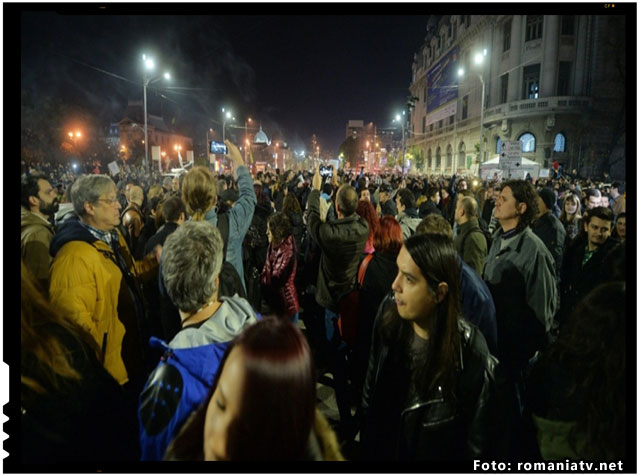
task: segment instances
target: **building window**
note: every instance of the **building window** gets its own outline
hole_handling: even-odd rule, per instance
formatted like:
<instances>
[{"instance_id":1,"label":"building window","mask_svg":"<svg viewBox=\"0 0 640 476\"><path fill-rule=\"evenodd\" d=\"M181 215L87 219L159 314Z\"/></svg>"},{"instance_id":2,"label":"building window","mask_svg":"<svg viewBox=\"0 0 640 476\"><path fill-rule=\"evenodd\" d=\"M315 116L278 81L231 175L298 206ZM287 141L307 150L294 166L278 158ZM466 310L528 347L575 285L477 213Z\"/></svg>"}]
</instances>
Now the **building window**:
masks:
<instances>
[{"instance_id":1,"label":"building window","mask_svg":"<svg viewBox=\"0 0 640 476\"><path fill-rule=\"evenodd\" d=\"M563 15L561 22L561 34L564 35L570 35L568 36L574 35L575 15Z\"/></svg>"},{"instance_id":2,"label":"building window","mask_svg":"<svg viewBox=\"0 0 640 476\"><path fill-rule=\"evenodd\" d=\"M432 131L433 131L433 128L434 126L432 122L429 127L429 130Z\"/></svg>"},{"instance_id":3,"label":"building window","mask_svg":"<svg viewBox=\"0 0 640 476\"><path fill-rule=\"evenodd\" d=\"M526 37L525 41L529 41L541 38L542 36L543 19L543 15L527 15L526 24Z\"/></svg>"},{"instance_id":4,"label":"building window","mask_svg":"<svg viewBox=\"0 0 640 476\"><path fill-rule=\"evenodd\" d=\"M501 103L506 103L508 98L508 81L509 75L508 73L501 76L501 82L500 97Z\"/></svg>"},{"instance_id":5,"label":"building window","mask_svg":"<svg viewBox=\"0 0 640 476\"><path fill-rule=\"evenodd\" d=\"M446 154L446 165L447 169L451 169L452 165L452 147L450 143L447 147Z\"/></svg>"},{"instance_id":6,"label":"building window","mask_svg":"<svg viewBox=\"0 0 640 476\"><path fill-rule=\"evenodd\" d=\"M501 149L503 141L502 140L499 136L496 143L496 153L499 154L501 153Z\"/></svg>"},{"instance_id":7,"label":"building window","mask_svg":"<svg viewBox=\"0 0 640 476\"><path fill-rule=\"evenodd\" d=\"M554 152L565 152L565 145L566 141L565 137L562 133L558 133L555 137L554 142Z\"/></svg>"},{"instance_id":8,"label":"building window","mask_svg":"<svg viewBox=\"0 0 640 476\"><path fill-rule=\"evenodd\" d=\"M466 150L464 142L459 143L458 152L458 167L464 167L465 165L465 154Z\"/></svg>"},{"instance_id":9,"label":"building window","mask_svg":"<svg viewBox=\"0 0 640 476\"><path fill-rule=\"evenodd\" d=\"M461 119L463 120L467 118L468 114L468 95L467 95L463 97L462 102L462 112Z\"/></svg>"},{"instance_id":10,"label":"building window","mask_svg":"<svg viewBox=\"0 0 640 476\"><path fill-rule=\"evenodd\" d=\"M518 140L522 141L522 152L535 152L535 137L530 133L526 132L521 135Z\"/></svg>"},{"instance_id":11,"label":"building window","mask_svg":"<svg viewBox=\"0 0 640 476\"><path fill-rule=\"evenodd\" d=\"M564 61L560 61L559 64L558 74L557 91L557 96L566 96L570 94L569 90L570 86L571 66L571 62Z\"/></svg>"},{"instance_id":12,"label":"building window","mask_svg":"<svg viewBox=\"0 0 640 476\"><path fill-rule=\"evenodd\" d=\"M450 125L454 123L454 117L456 116L452 115L450 116L449 117L448 124Z\"/></svg>"},{"instance_id":13,"label":"building window","mask_svg":"<svg viewBox=\"0 0 640 476\"><path fill-rule=\"evenodd\" d=\"M523 69L523 99L537 99L539 96L539 84L540 68L540 64L537 64L528 66Z\"/></svg>"},{"instance_id":14,"label":"building window","mask_svg":"<svg viewBox=\"0 0 640 476\"><path fill-rule=\"evenodd\" d=\"M512 20L507 21L503 26L503 52L507 52L510 48L511 40L511 34Z\"/></svg>"},{"instance_id":15,"label":"building window","mask_svg":"<svg viewBox=\"0 0 640 476\"><path fill-rule=\"evenodd\" d=\"M423 98L424 96L423 102L426 103L427 101L427 86L426 88L425 86L424 91Z\"/></svg>"},{"instance_id":16,"label":"building window","mask_svg":"<svg viewBox=\"0 0 640 476\"><path fill-rule=\"evenodd\" d=\"M431 150L430 148L427 152L427 167L428 169L432 169L432 155Z\"/></svg>"},{"instance_id":17,"label":"building window","mask_svg":"<svg viewBox=\"0 0 640 476\"><path fill-rule=\"evenodd\" d=\"M439 146L436 150L436 158L435 163L436 169L440 169L441 167L441 150Z\"/></svg>"},{"instance_id":18,"label":"building window","mask_svg":"<svg viewBox=\"0 0 640 476\"><path fill-rule=\"evenodd\" d=\"M426 129L426 118L424 115L422 118L422 133L425 133Z\"/></svg>"},{"instance_id":19,"label":"building window","mask_svg":"<svg viewBox=\"0 0 640 476\"><path fill-rule=\"evenodd\" d=\"M438 129L441 129L443 126L443 120L439 120L438 123Z\"/></svg>"}]
</instances>

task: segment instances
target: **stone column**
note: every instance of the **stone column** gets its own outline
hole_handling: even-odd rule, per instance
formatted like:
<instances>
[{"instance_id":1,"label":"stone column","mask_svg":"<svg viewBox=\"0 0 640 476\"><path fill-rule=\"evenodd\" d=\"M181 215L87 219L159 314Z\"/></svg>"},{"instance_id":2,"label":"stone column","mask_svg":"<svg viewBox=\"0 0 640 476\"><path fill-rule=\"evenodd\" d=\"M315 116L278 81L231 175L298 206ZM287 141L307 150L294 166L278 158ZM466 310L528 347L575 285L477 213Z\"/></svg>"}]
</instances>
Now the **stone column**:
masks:
<instances>
[{"instance_id":1,"label":"stone column","mask_svg":"<svg viewBox=\"0 0 640 476\"><path fill-rule=\"evenodd\" d=\"M587 44L587 29L588 17L585 15L576 16L577 25L576 31L576 51L574 69L574 76L573 87L570 92L573 96L584 96L584 90L585 64Z\"/></svg>"},{"instance_id":2,"label":"stone column","mask_svg":"<svg viewBox=\"0 0 640 476\"><path fill-rule=\"evenodd\" d=\"M523 15L514 15L512 19L511 36L511 45L509 55L509 68L508 91L508 102L517 101L519 100L521 96L522 66L520 65L521 57L521 52L523 47L522 26L524 19Z\"/></svg>"},{"instance_id":3,"label":"stone column","mask_svg":"<svg viewBox=\"0 0 640 476\"><path fill-rule=\"evenodd\" d=\"M556 84L558 65L559 35L560 19L560 15L545 15L543 29L543 59L541 67L540 90L540 97L548 97L555 96L557 91Z\"/></svg>"}]
</instances>

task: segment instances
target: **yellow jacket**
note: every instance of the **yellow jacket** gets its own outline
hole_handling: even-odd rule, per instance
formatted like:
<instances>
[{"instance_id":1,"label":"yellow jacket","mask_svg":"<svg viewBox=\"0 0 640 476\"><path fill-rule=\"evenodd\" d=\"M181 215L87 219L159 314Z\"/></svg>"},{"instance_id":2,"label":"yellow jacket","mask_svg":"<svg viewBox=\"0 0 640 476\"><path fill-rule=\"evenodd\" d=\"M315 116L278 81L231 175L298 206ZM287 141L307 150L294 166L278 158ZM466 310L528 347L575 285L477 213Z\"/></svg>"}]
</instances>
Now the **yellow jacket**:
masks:
<instances>
[{"instance_id":1,"label":"yellow jacket","mask_svg":"<svg viewBox=\"0 0 640 476\"><path fill-rule=\"evenodd\" d=\"M122 234L118 232L120 250L131 276L127 281L118 265L115 254L108 244L96 238L76 220L71 220L62 226L52 240L50 252L54 259L51 267L49 292L52 303L67 311L69 316L91 334L101 348L104 368L122 385L142 369L142 356L140 346L139 321L142 317L139 310L143 304L137 281L153 275L158 265L152 254L137 264L132 258ZM124 350L123 343L125 333L130 333ZM138 314L134 303L138 299Z\"/></svg>"}]
</instances>

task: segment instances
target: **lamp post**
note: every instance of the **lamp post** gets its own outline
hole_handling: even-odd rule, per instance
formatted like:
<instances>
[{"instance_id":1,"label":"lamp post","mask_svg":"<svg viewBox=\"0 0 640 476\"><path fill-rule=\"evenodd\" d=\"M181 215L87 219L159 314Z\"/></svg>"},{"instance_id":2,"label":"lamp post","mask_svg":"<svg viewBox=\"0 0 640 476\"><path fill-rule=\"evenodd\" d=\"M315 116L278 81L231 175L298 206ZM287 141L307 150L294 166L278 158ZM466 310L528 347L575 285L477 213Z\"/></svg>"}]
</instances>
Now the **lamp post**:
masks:
<instances>
[{"instance_id":1,"label":"lamp post","mask_svg":"<svg viewBox=\"0 0 640 476\"><path fill-rule=\"evenodd\" d=\"M485 96L485 84L483 76L480 72L474 72L479 79L481 83L481 99L480 122L480 163L484 162L484 124L483 126L484 118ZM482 65L487 54L487 50L485 48L482 53L477 53L474 57L474 64L478 65ZM458 71L458 76L463 77L465 73L464 69L460 68Z\"/></svg>"},{"instance_id":2,"label":"lamp post","mask_svg":"<svg viewBox=\"0 0 640 476\"><path fill-rule=\"evenodd\" d=\"M251 118L247 118L247 120L245 120L245 150L244 159L246 164L247 162L247 152L250 146L250 142L248 136L248 129L247 124L253 121L252 120Z\"/></svg>"},{"instance_id":3,"label":"lamp post","mask_svg":"<svg viewBox=\"0 0 640 476\"><path fill-rule=\"evenodd\" d=\"M143 89L144 109L144 129L145 161L145 165L149 167L148 150L148 130L147 107L147 97L146 90L148 85L162 79L162 77L149 77L147 74L148 71L153 71L155 67L153 59L147 57L144 53L142 56L144 63ZM166 71L163 76L166 80L170 80L170 74Z\"/></svg>"},{"instance_id":4,"label":"lamp post","mask_svg":"<svg viewBox=\"0 0 640 476\"><path fill-rule=\"evenodd\" d=\"M222 108L222 112L224 113L223 118L223 124L222 133L223 143L225 140L225 132L226 122L229 120L235 120L235 118L229 110L225 112L225 108Z\"/></svg>"},{"instance_id":5,"label":"lamp post","mask_svg":"<svg viewBox=\"0 0 640 476\"><path fill-rule=\"evenodd\" d=\"M393 122L398 122L401 124L402 130L402 167L404 173L405 163L406 148L405 141L405 128L404 121L401 115L397 114ZM405 113L403 110L403 115L404 117Z\"/></svg>"}]
</instances>

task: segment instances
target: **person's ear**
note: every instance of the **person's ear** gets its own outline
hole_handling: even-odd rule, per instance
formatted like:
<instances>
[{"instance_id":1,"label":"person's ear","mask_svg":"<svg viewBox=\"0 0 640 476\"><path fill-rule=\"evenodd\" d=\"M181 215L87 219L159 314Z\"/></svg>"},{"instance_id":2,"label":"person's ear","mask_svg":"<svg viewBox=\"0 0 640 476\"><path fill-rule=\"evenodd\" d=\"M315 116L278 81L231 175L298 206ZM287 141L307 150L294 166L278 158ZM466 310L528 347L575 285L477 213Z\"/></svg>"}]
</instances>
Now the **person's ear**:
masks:
<instances>
[{"instance_id":1,"label":"person's ear","mask_svg":"<svg viewBox=\"0 0 640 476\"><path fill-rule=\"evenodd\" d=\"M521 215L525 213L527 209L527 204L523 202L520 202L517 206L518 214Z\"/></svg>"},{"instance_id":2,"label":"person's ear","mask_svg":"<svg viewBox=\"0 0 640 476\"><path fill-rule=\"evenodd\" d=\"M95 215L94 208L93 204L89 203L90 202L85 202L84 205L84 209L87 215L93 216Z\"/></svg>"},{"instance_id":3,"label":"person's ear","mask_svg":"<svg viewBox=\"0 0 640 476\"><path fill-rule=\"evenodd\" d=\"M40 198L34 195L32 195L28 197L28 202L31 207L39 206L38 205L39 199Z\"/></svg>"},{"instance_id":4,"label":"person's ear","mask_svg":"<svg viewBox=\"0 0 640 476\"><path fill-rule=\"evenodd\" d=\"M448 284L445 282L440 282L436 290L436 298L438 303L442 302L446 296L448 292Z\"/></svg>"}]
</instances>

